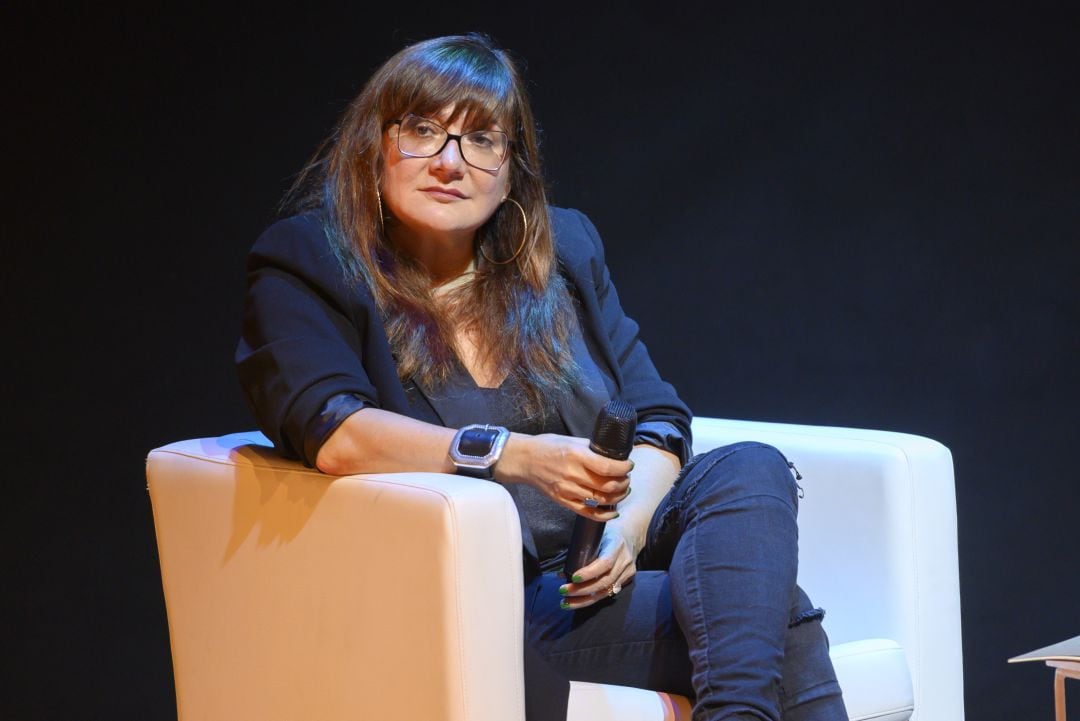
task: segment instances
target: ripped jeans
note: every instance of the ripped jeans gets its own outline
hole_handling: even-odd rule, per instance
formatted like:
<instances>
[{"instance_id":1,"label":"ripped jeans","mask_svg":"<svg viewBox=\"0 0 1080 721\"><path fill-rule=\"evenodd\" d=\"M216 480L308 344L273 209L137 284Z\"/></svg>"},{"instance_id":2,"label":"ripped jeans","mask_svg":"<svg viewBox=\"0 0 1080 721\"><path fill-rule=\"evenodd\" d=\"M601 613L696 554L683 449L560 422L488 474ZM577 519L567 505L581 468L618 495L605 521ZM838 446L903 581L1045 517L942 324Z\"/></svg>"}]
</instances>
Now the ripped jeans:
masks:
<instances>
[{"instance_id":1,"label":"ripped jeans","mask_svg":"<svg viewBox=\"0 0 1080 721\"><path fill-rule=\"evenodd\" d=\"M708 721L731 718L795 721L847 721L846 712L828 653L828 643L820 622L824 612L814 608L796 582L798 489L785 458L775 448L757 443L738 443L696 456L685 468L653 516L634 580L616 596L575 612L560 609L562 577L548 573L535 578L526 589L526 639L551 666L570 679L640 687L682 694L694 700L693 720Z\"/></svg>"}]
</instances>

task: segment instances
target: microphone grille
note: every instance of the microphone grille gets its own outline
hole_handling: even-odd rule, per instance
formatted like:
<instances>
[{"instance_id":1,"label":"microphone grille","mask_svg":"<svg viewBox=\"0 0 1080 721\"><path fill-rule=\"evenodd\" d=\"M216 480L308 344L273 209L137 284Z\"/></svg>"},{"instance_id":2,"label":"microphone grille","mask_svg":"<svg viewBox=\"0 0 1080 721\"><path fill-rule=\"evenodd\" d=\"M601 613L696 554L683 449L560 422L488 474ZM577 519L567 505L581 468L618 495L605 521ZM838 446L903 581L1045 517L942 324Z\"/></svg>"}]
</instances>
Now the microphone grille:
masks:
<instances>
[{"instance_id":1,"label":"microphone grille","mask_svg":"<svg viewBox=\"0 0 1080 721\"><path fill-rule=\"evenodd\" d=\"M623 401L613 400L608 402L598 415L594 429L591 445L593 451L605 456L622 460L628 457L632 449L637 422L637 413L633 406Z\"/></svg>"}]
</instances>

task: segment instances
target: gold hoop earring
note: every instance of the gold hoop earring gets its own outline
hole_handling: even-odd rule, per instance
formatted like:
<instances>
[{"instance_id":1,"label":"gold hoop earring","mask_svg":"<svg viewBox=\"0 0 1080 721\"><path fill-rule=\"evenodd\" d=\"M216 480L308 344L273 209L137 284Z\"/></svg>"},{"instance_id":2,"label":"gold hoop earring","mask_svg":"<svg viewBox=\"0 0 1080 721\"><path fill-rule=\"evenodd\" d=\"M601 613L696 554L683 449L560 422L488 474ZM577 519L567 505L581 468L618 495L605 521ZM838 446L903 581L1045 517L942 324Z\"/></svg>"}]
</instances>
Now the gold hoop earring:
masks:
<instances>
[{"instance_id":1,"label":"gold hoop earring","mask_svg":"<svg viewBox=\"0 0 1080 721\"><path fill-rule=\"evenodd\" d=\"M378 215L379 219L380 229L385 229L385 223L382 204L381 193L376 185L377 205Z\"/></svg>"},{"instance_id":2,"label":"gold hoop earring","mask_svg":"<svg viewBox=\"0 0 1080 721\"><path fill-rule=\"evenodd\" d=\"M521 253L524 248L528 238L528 221L526 213L520 203L512 198L507 197L503 200L511 202L516 206L521 214L524 228L521 242L513 255L509 258L505 260L497 261L491 258L485 250L482 244L480 246L480 251L485 260L496 265L504 265L513 262Z\"/></svg>"}]
</instances>

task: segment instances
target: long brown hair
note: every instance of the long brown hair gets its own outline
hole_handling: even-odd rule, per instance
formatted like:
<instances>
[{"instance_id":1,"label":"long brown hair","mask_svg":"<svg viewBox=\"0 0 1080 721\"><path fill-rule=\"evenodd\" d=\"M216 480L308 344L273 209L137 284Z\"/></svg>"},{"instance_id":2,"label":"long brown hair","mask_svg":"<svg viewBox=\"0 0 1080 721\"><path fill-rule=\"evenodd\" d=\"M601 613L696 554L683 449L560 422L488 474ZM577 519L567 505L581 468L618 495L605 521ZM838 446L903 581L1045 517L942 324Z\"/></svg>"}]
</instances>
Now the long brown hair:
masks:
<instances>
[{"instance_id":1,"label":"long brown hair","mask_svg":"<svg viewBox=\"0 0 1080 721\"><path fill-rule=\"evenodd\" d=\"M431 39L406 47L383 64L348 107L337 126L296 181L285 201L296 209L323 207L329 240L348 278L367 285L379 307L402 381L414 377L431 386L445 381L455 366L454 331L462 322L478 335L481 363L517 381L524 392L523 407L530 416L543 416L558 396L567 392L578 372L569 347L576 322L572 298L558 269L541 168L536 127L521 74L513 60L483 35L472 34ZM482 128L495 123L507 130L511 140L509 185L512 197L524 210L528 231L517 207L507 200L477 233L476 241L483 249L474 279L437 304L432 292L432 278L422 266L396 248L384 231L377 187L382 170L382 136L389 122L409 113L432 117L450 106L469 128ZM489 263L483 258L509 259L524 240L523 249L512 263Z\"/></svg>"}]
</instances>

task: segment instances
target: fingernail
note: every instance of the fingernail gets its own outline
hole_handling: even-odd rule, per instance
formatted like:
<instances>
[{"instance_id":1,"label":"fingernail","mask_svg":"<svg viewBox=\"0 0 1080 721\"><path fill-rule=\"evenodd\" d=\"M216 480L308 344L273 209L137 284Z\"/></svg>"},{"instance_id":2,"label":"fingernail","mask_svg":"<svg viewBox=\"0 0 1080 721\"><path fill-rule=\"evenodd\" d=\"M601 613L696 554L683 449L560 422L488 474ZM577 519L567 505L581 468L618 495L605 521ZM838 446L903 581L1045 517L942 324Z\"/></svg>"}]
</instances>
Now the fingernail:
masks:
<instances>
[{"instance_id":1,"label":"fingernail","mask_svg":"<svg viewBox=\"0 0 1080 721\"><path fill-rule=\"evenodd\" d=\"M628 486L626 494L626 496L629 496L632 491L632 487L630 487Z\"/></svg>"},{"instance_id":2,"label":"fingernail","mask_svg":"<svg viewBox=\"0 0 1080 721\"><path fill-rule=\"evenodd\" d=\"M617 512L616 512L612 520L618 519L619 518L621 514Z\"/></svg>"},{"instance_id":3,"label":"fingernail","mask_svg":"<svg viewBox=\"0 0 1080 721\"><path fill-rule=\"evenodd\" d=\"M560 604L560 608L564 610L566 610L571 609L567 600L563 600Z\"/></svg>"},{"instance_id":4,"label":"fingernail","mask_svg":"<svg viewBox=\"0 0 1080 721\"><path fill-rule=\"evenodd\" d=\"M559 593L564 596L566 596L569 592L569 590L567 586L560 586L559 589Z\"/></svg>"},{"instance_id":5,"label":"fingernail","mask_svg":"<svg viewBox=\"0 0 1080 721\"><path fill-rule=\"evenodd\" d=\"M634 470L635 464L633 460L630 460L631 468L630 466L630 471L632 471Z\"/></svg>"},{"instance_id":6,"label":"fingernail","mask_svg":"<svg viewBox=\"0 0 1080 721\"><path fill-rule=\"evenodd\" d=\"M572 577L572 582L575 583L582 583L584 579L578 574L574 574Z\"/></svg>"}]
</instances>

